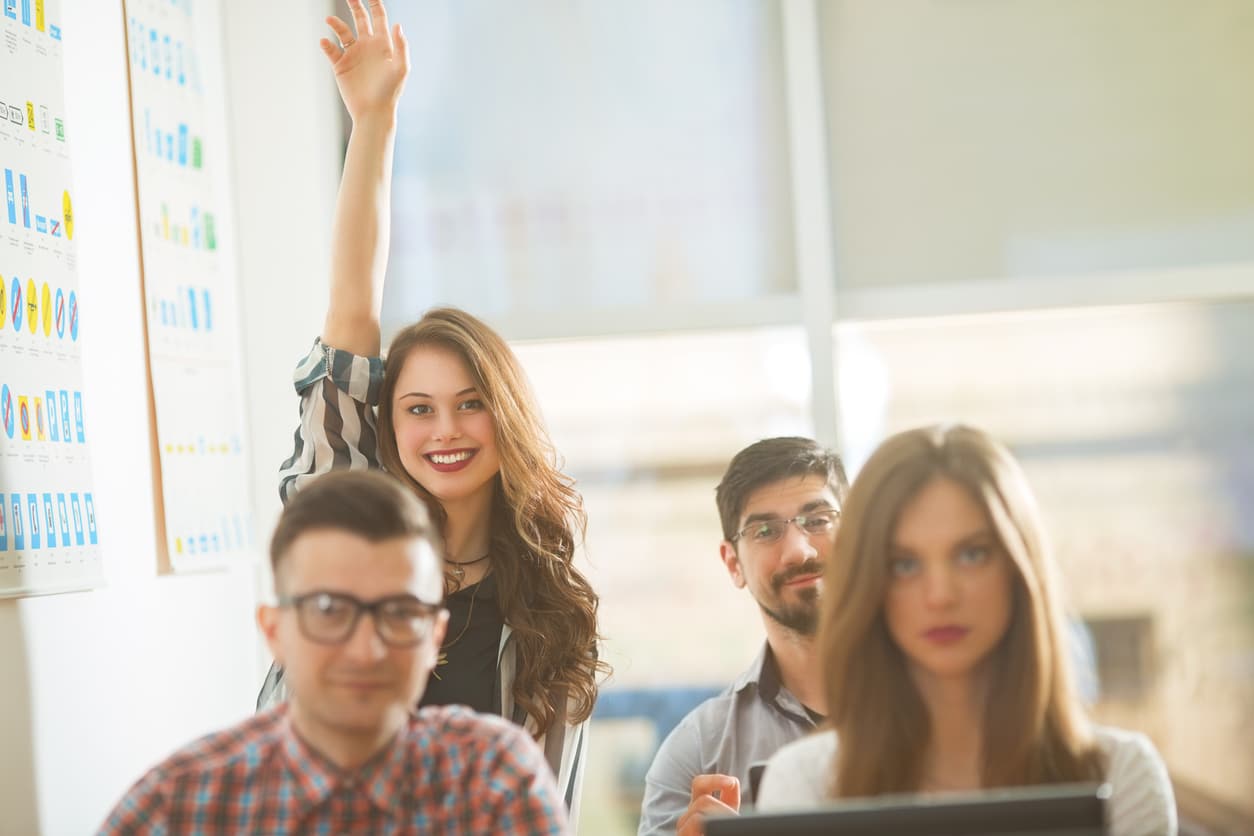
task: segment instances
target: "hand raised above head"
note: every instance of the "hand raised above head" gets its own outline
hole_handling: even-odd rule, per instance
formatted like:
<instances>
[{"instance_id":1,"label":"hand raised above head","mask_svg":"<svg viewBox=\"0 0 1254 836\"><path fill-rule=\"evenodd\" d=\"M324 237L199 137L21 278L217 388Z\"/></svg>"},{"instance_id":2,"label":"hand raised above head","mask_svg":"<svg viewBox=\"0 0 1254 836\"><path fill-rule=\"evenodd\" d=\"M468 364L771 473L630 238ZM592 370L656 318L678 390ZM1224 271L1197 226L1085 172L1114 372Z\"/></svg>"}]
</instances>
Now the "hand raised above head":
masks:
<instances>
[{"instance_id":1,"label":"hand raised above head","mask_svg":"<svg viewBox=\"0 0 1254 836\"><path fill-rule=\"evenodd\" d=\"M409 69L408 43L398 24L390 28L383 0L368 0L369 10L362 0L348 0L353 19L353 28L336 16L327 17L326 22L335 34L338 43L327 38L321 39L320 45L334 69L337 86L348 112L354 121L373 115L393 116Z\"/></svg>"},{"instance_id":2,"label":"hand raised above head","mask_svg":"<svg viewBox=\"0 0 1254 836\"><path fill-rule=\"evenodd\" d=\"M704 820L707 816L738 815L740 803L740 789L739 780L733 776L718 774L702 774L694 777L691 787L691 800L689 806L677 823L676 836L701 836L704 832Z\"/></svg>"}]
</instances>

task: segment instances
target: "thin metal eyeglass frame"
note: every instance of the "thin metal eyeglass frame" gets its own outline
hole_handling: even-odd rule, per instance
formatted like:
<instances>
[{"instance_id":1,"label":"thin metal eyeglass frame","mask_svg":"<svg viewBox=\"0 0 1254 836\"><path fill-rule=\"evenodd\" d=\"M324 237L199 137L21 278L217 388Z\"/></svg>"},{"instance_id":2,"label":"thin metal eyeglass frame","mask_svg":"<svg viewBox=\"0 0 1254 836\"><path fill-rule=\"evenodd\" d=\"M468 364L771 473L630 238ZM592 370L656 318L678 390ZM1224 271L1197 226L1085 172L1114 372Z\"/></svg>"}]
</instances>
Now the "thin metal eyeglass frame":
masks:
<instances>
[{"instance_id":1,"label":"thin metal eyeglass frame","mask_svg":"<svg viewBox=\"0 0 1254 836\"><path fill-rule=\"evenodd\" d=\"M787 529L787 524L792 523L807 537L815 536L821 532L810 533L804 527L806 521L821 517L829 517L833 526L839 521L841 514L840 509L822 509L790 518L782 519L770 519L758 520L745 526L732 537L730 542L737 542L746 536L746 532L763 524L779 522L784 524L779 536L765 541L756 541L750 540L747 542L769 545L779 541Z\"/></svg>"}]
</instances>

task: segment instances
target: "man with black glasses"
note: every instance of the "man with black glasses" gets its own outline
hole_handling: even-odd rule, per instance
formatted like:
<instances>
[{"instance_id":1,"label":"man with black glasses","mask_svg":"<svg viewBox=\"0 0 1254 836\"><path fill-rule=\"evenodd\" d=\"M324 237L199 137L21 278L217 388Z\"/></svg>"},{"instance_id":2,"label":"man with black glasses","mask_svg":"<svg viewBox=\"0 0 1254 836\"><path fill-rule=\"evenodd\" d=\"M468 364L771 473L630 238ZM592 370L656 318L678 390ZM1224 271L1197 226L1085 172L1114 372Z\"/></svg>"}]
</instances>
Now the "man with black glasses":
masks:
<instances>
[{"instance_id":1,"label":"man with black glasses","mask_svg":"<svg viewBox=\"0 0 1254 836\"><path fill-rule=\"evenodd\" d=\"M273 535L270 554L279 604L258 607L258 622L275 657L286 671L290 700L238 725L192 743L151 770L128 792L101 827L104 834L193 833L564 833L566 810L541 751L521 727L456 706L414 710L432 670L448 619L442 604L443 581L432 525L414 494L378 472L344 471L321 476L288 501Z\"/></svg>"},{"instance_id":2,"label":"man with black glasses","mask_svg":"<svg viewBox=\"0 0 1254 836\"><path fill-rule=\"evenodd\" d=\"M768 759L778 748L812 731L825 713L826 701L814 646L824 565L832 553L847 481L840 457L808 438L786 437L759 441L735 455L715 492L724 536L719 555L734 585L748 590L760 607L766 634L765 646L751 665L728 689L690 712L663 742L647 774L639 832L642 836L677 832L683 836L701 833L703 816L738 813L742 787L749 788L750 768Z\"/></svg>"}]
</instances>

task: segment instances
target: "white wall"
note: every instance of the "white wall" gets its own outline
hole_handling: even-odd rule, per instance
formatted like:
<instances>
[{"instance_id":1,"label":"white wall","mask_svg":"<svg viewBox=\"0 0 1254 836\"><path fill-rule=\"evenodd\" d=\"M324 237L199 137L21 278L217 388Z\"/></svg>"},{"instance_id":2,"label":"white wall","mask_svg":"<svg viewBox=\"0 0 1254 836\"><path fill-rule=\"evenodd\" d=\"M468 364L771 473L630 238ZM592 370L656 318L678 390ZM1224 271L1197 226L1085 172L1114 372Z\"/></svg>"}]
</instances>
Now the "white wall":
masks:
<instances>
[{"instance_id":1,"label":"white wall","mask_svg":"<svg viewBox=\"0 0 1254 836\"><path fill-rule=\"evenodd\" d=\"M298 412L291 377L296 361L305 354L322 327L329 285L329 237L333 203L342 162L342 110L329 67L317 41L329 32L322 19L333 10L333 0L223 0L230 129L235 172L239 265L242 292L247 410L253 444L254 486L259 538L264 542L280 508L277 487L277 467L290 453Z\"/></svg>"},{"instance_id":2,"label":"white wall","mask_svg":"<svg viewBox=\"0 0 1254 836\"><path fill-rule=\"evenodd\" d=\"M82 304L92 315L83 325L85 397L97 429L92 450L106 586L95 591L0 602L0 834L80 834L92 831L124 790L146 767L195 736L249 715L265 659L251 618L265 556L259 547L256 564L197 576L157 576L144 358L122 0L63 0L61 14L66 40L66 98L72 148ZM338 169L339 133L333 88L316 43L323 6L305 0L225 1L224 20L236 182L247 391L259 540L263 544L278 507L274 474L289 442L296 406L287 380L293 363L317 331L325 298L325 241Z\"/></svg>"}]
</instances>

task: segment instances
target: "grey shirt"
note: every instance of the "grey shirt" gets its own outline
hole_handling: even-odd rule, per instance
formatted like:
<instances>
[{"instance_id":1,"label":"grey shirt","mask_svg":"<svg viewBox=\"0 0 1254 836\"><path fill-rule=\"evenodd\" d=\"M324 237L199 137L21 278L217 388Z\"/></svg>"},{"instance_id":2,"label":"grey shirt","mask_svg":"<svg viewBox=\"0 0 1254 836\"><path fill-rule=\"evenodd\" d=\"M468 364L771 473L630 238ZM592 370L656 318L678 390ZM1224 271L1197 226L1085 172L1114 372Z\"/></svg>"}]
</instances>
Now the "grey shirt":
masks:
<instances>
[{"instance_id":1,"label":"grey shirt","mask_svg":"<svg viewBox=\"0 0 1254 836\"><path fill-rule=\"evenodd\" d=\"M662 743L647 773L638 836L674 833L679 817L688 809L692 779L699 774L718 773L737 777L741 783L742 811L749 808L749 766L768 760L777 750L815 730L815 723L799 700L782 685L770 644L766 644L748 669L724 692L703 702L680 722Z\"/></svg>"}]
</instances>

